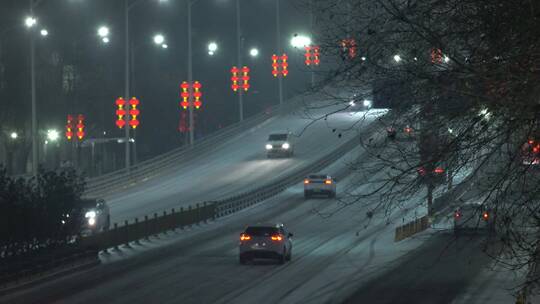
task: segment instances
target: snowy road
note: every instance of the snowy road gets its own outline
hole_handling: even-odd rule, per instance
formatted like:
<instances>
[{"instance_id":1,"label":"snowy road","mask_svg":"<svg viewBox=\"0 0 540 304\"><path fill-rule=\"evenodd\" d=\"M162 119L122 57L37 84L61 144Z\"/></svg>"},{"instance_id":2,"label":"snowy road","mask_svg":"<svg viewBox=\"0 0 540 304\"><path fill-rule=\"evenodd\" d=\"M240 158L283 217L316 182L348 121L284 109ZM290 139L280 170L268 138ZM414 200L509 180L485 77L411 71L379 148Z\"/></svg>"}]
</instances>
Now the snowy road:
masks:
<instances>
[{"instance_id":1,"label":"snowy road","mask_svg":"<svg viewBox=\"0 0 540 304\"><path fill-rule=\"evenodd\" d=\"M321 199L305 200L302 195L302 185L298 184L268 201L211 223L172 233L100 256L102 264L95 268L55 280L0 300L7 303L248 303L340 303L349 298L351 303L446 303L465 298L474 299L467 287L475 282L475 278L486 271L490 261L481 251L481 244L477 238L454 240L452 234L431 229L414 238L394 243L394 227L413 211L396 210L390 218L378 214L368 223L366 216L368 201L345 208L337 200ZM253 264L243 265L238 264L238 237L245 225L259 222L284 222L294 234L293 260L285 265L279 265L272 261L257 261ZM362 153L358 148L324 171L339 177L338 191L348 188L353 177L348 175L346 163L355 159ZM367 191L372 186L364 183L356 190ZM376 180L385 171L367 175ZM364 155L363 161L373 161Z\"/></svg>"},{"instance_id":2,"label":"snowy road","mask_svg":"<svg viewBox=\"0 0 540 304\"><path fill-rule=\"evenodd\" d=\"M306 117L305 113L297 114L291 113L277 116L232 138L225 143L213 148L210 152L195 158L192 162L166 175L158 177L119 193L106 197L111 209L111 222L121 222L157 212L201 202L215 200L231 194L236 194L279 179L325 155L330 153L353 136L358 136L355 131L343 133L341 139L333 129L348 128L359 122L355 127L358 131L363 129L385 112L373 111L366 115L366 112L350 113L339 113L316 122ZM289 159L267 159L264 148L269 133L281 130L289 130L298 135L294 157ZM308 112L314 118L320 117L330 110L327 108ZM304 128L311 123L310 127L303 132Z\"/></svg>"}]
</instances>

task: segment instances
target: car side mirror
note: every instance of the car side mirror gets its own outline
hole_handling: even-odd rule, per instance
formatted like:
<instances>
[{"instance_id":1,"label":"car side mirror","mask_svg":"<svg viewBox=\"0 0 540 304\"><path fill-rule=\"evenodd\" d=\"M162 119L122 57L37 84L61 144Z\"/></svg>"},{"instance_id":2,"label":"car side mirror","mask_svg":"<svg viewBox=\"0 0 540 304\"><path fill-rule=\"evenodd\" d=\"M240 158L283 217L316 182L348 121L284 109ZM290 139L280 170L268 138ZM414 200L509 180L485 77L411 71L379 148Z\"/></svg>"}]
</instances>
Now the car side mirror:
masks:
<instances>
[{"instance_id":1,"label":"car side mirror","mask_svg":"<svg viewBox=\"0 0 540 304\"><path fill-rule=\"evenodd\" d=\"M293 235L292 233L288 233L288 236L289 238L294 236Z\"/></svg>"}]
</instances>

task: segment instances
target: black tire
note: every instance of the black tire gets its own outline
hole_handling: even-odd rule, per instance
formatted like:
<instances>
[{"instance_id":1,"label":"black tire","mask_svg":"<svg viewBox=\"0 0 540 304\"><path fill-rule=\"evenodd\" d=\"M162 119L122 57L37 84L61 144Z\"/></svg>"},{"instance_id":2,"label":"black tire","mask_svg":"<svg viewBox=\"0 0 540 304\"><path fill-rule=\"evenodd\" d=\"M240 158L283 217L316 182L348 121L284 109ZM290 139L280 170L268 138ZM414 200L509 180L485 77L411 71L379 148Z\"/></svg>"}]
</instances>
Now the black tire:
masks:
<instances>
[{"instance_id":1,"label":"black tire","mask_svg":"<svg viewBox=\"0 0 540 304\"><path fill-rule=\"evenodd\" d=\"M307 200L308 199L312 196L311 195L308 191L304 191L304 196Z\"/></svg>"},{"instance_id":2,"label":"black tire","mask_svg":"<svg viewBox=\"0 0 540 304\"><path fill-rule=\"evenodd\" d=\"M288 252L290 253L286 256L286 260L288 261L291 261L292 257L292 251L292 250Z\"/></svg>"},{"instance_id":3,"label":"black tire","mask_svg":"<svg viewBox=\"0 0 540 304\"><path fill-rule=\"evenodd\" d=\"M247 260L244 256L240 255L239 258L239 262L241 265L245 265L247 262Z\"/></svg>"},{"instance_id":4,"label":"black tire","mask_svg":"<svg viewBox=\"0 0 540 304\"><path fill-rule=\"evenodd\" d=\"M281 266L282 265L286 262L286 253L284 248L283 254L281 254L278 258L278 262Z\"/></svg>"}]
</instances>

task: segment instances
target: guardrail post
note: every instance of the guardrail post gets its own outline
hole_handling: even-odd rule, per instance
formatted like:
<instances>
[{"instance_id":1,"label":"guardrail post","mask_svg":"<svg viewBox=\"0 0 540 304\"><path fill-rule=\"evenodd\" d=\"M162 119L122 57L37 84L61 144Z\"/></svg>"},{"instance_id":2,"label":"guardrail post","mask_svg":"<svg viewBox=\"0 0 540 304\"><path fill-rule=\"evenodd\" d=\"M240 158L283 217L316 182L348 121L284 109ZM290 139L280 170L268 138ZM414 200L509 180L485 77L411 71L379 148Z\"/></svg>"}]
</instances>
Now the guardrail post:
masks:
<instances>
[{"instance_id":1,"label":"guardrail post","mask_svg":"<svg viewBox=\"0 0 540 304\"><path fill-rule=\"evenodd\" d=\"M147 215L144 216L144 220L145 234L144 232L145 236L145 239L148 240L149 240L150 232L149 230L148 217Z\"/></svg>"},{"instance_id":2,"label":"guardrail post","mask_svg":"<svg viewBox=\"0 0 540 304\"><path fill-rule=\"evenodd\" d=\"M153 222L154 222L152 226L153 226L152 233L154 236L158 237L158 232L157 234L158 228L157 230L158 220L157 222L158 214L156 213L154 213L154 217Z\"/></svg>"},{"instance_id":3,"label":"guardrail post","mask_svg":"<svg viewBox=\"0 0 540 304\"><path fill-rule=\"evenodd\" d=\"M201 222L201 207L199 203L196 203L196 224L199 226Z\"/></svg>"},{"instance_id":4,"label":"guardrail post","mask_svg":"<svg viewBox=\"0 0 540 304\"><path fill-rule=\"evenodd\" d=\"M129 232L130 226L129 228L128 220L125 220L124 225L125 228L123 229L125 230L124 237L124 243L126 247L132 247L129 244Z\"/></svg>"},{"instance_id":5,"label":"guardrail post","mask_svg":"<svg viewBox=\"0 0 540 304\"><path fill-rule=\"evenodd\" d=\"M139 223L138 218L135 218L134 228L135 232L136 238L135 244L140 245L140 238L141 236Z\"/></svg>"},{"instance_id":6,"label":"guardrail post","mask_svg":"<svg viewBox=\"0 0 540 304\"><path fill-rule=\"evenodd\" d=\"M167 234L167 230L169 229L168 220L166 211L163 211L162 219L161 224L160 231L164 231L161 233L166 234Z\"/></svg>"},{"instance_id":7,"label":"guardrail post","mask_svg":"<svg viewBox=\"0 0 540 304\"><path fill-rule=\"evenodd\" d=\"M185 216L184 209L183 207L180 207L179 216L179 226L182 231L184 228L184 222L183 220Z\"/></svg>"},{"instance_id":8,"label":"guardrail post","mask_svg":"<svg viewBox=\"0 0 540 304\"><path fill-rule=\"evenodd\" d=\"M191 218L192 216L192 207L190 204L188 207L188 214L190 217L189 221L188 221L190 228L193 226L193 219Z\"/></svg>"},{"instance_id":9,"label":"guardrail post","mask_svg":"<svg viewBox=\"0 0 540 304\"><path fill-rule=\"evenodd\" d=\"M118 251L119 249L118 244L119 246L119 239L118 228L118 224L116 223L115 222L113 226L114 232L114 249Z\"/></svg>"},{"instance_id":10,"label":"guardrail post","mask_svg":"<svg viewBox=\"0 0 540 304\"><path fill-rule=\"evenodd\" d=\"M171 211L170 223L173 231L176 231L177 225L176 217L175 208L172 208Z\"/></svg>"}]
</instances>

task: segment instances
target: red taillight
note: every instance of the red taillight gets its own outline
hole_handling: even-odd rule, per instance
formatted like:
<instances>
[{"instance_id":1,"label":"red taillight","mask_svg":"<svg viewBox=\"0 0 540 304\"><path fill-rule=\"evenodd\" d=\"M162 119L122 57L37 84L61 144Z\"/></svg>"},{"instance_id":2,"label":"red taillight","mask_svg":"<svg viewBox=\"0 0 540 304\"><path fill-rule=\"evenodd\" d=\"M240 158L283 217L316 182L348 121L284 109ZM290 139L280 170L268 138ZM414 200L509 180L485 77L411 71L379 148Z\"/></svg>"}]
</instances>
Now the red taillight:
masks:
<instances>
[{"instance_id":1,"label":"red taillight","mask_svg":"<svg viewBox=\"0 0 540 304\"><path fill-rule=\"evenodd\" d=\"M332 180L328 179L326 181L325 179L325 184L332 184Z\"/></svg>"},{"instance_id":2,"label":"red taillight","mask_svg":"<svg viewBox=\"0 0 540 304\"><path fill-rule=\"evenodd\" d=\"M249 234L242 233L240 236L240 240L243 241L251 240L251 236L247 235Z\"/></svg>"},{"instance_id":3,"label":"red taillight","mask_svg":"<svg viewBox=\"0 0 540 304\"><path fill-rule=\"evenodd\" d=\"M460 213L456 211L454 215L455 218L457 219L461 217L461 214Z\"/></svg>"},{"instance_id":4,"label":"red taillight","mask_svg":"<svg viewBox=\"0 0 540 304\"><path fill-rule=\"evenodd\" d=\"M488 212L484 212L482 215L482 217L484 220L488 220L489 219L489 215Z\"/></svg>"},{"instance_id":5,"label":"red taillight","mask_svg":"<svg viewBox=\"0 0 540 304\"><path fill-rule=\"evenodd\" d=\"M444 173L444 169L440 167L438 167L434 169L434 173L439 174L440 174Z\"/></svg>"},{"instance_id":6,"label":"red taillight","mask_svg":"<svg viewBox=\"0 0 540 304\"><path fill-rule=\"evenodd\" d=\"M404 130L406 133L411 133L412 132L412 128L408 127L405 127Z\"/></svg>"},{"instance_id":7,"label":"red taillight","mask_svg":"<svg viewBox=\"0 0 540 304\"><path fill-rule=\"evenodd\" d=\"M271 240L274 241L282 241L282 239L283 239L281 235L277 234L279 235L275 235L271 236Z\"/></svg>"},{"instance_id":8,"label":"red taillight","mask_svg":"<svg viewBox=\"0 0 540 304\"><path fill-rule=\"evenodd\" d=\"M304 182L304 184L308 184L311 182L307 179L305 179Z\"/></svg>"}]
</instances>

